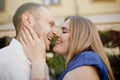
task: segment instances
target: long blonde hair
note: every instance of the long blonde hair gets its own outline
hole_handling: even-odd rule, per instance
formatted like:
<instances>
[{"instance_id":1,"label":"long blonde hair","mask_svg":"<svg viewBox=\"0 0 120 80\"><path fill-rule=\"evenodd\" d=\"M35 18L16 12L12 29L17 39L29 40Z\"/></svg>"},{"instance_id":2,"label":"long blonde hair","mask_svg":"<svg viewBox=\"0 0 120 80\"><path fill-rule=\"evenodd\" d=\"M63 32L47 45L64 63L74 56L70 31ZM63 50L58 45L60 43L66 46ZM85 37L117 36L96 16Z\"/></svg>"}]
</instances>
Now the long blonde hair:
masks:
<instances>
[{"instance_id":1,"label":"long blonde hair","mask_svg":"<svg viewBox=\"0 0 120 80\"><path fill-rule=\"evenodd\" d=\"M71 20L70 25L71 32L70 43L70 47L66 62L66 65L68 65L72 58L78 54L79 53L85 50L89 50L89 49L97 53L100 57L106 67L108 72L108 76L109 80L115 80L111 69L110 64L106 55L105 52L104 48L101 41L97 30L94 24L89 20L83 17L79 16L70 16L72 17L67 17L65 20L65 21L69 19Z\"/></svg>"}]
</instances>

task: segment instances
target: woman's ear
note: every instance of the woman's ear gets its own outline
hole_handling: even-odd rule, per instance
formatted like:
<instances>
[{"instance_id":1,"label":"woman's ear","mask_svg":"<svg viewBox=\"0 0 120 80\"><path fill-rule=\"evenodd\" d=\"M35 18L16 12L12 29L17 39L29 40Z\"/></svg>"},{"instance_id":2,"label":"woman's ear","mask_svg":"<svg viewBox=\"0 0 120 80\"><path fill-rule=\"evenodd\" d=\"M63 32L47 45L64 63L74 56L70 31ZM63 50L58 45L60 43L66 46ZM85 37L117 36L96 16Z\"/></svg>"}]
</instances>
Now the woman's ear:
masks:
<instances>
[{"instance_id":1,"label":"woman's ear","mask_svg":"<svg viewBox=\"0 0 120 80\"><path fill-rule=\"evenodd\" d=\"M22 21L23 25L29 27L33 27L33 20L32 22L33 18L32 20L32 15L28 13L23 13L22 16Z\"/></svg>"}]
</instances>

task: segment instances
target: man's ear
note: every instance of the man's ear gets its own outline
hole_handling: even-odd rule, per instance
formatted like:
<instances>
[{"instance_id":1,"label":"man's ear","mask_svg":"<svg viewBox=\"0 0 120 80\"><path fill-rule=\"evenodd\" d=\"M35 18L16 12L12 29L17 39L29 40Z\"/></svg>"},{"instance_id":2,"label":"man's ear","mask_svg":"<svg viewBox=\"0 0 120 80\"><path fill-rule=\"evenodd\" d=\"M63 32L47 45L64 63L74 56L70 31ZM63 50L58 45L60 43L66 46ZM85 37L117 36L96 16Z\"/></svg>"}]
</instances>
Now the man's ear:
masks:
<instances>
[{"instance_id":1,"label":"man's ear","mask_svg":"<svg viewBox=\"0 0 120 80\"><path fill-rule=\"evenodd\" d=\"M32 21L33 23L32 19L32 15L28 13L23 13L22 16L22 22L24 26L33 27L33 24Z\"/></svg>"}]
</instances>

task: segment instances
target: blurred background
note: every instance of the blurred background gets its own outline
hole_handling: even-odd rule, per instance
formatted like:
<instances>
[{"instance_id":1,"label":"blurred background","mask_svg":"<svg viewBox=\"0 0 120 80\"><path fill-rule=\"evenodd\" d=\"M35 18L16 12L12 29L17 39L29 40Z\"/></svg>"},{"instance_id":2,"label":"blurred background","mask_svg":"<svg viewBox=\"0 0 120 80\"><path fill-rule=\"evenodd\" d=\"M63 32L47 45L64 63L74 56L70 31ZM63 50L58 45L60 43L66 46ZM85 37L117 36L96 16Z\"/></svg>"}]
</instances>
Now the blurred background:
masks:
<instances>
[{"instance_id":1,"label":"blurred background","mask_svg":"<svg viewBox=\"0 0 120 80\"><path fill-rule=\"evenodd\" d=\"M13 25L12 20L13 15L18 7L22 4L28 2L34 2L38 3L43 4L49 7L49 9L53 12L58 28L63 22L65 17L75 15L80 15L89 18L96 26L98 30L102 41L111 64L112 69L115 76L116 80L120 80L120 0L0 0L0 48L2 48L8 44L12 37L15 37L15 30ZM54 54L52 52L48 52L50 53L47 53L47 62L49 66L50 70L50 74L51 80L57 80L59 76L64 69L64 62L60 55ZM54 40L53 41L54 43Z\"/></svg>"}]
</instances>

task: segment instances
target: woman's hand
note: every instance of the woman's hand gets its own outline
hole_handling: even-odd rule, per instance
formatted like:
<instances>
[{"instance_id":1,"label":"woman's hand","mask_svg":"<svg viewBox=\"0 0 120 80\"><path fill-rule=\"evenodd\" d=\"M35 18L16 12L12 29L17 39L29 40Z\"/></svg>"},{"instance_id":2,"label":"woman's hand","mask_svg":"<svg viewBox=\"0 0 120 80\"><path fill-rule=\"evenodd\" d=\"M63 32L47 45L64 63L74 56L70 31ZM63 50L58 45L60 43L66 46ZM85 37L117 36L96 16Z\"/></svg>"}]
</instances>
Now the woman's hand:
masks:
<instances>
[{"instance_id":1,"label":"woman's hand","mask_svg":"<svg viewBox=\"0 0 120 80\"><path fill-rule=\"evenodd\" d=\"M43 34L39 35L39 37L38 37L32 28L33 27L24 27L22 31L22 36L20 37L20 41L22 44L26 55L31 62L32 64L32 77L31 75L32 80L46 80L46 53L45 44L43 38Z\"/></svg>"},{"instance_id":2,"label":"woman's hand","mask_svg":"<svg viewBox=\"0 0 120 80\"><path fill-rule=\"evenodd\" d=\"M24 27L22 31L22 38L21 36L20 40L24 48L25 53L29 60L32 62L35 60L40 59L41 61L44 57L45 58L46 53L45 49L46 51L45 47L45 44L43 38L43 34L42 34L38 36L36 34L32 28L30 27Z\"/></svg>"}]
</instances>

